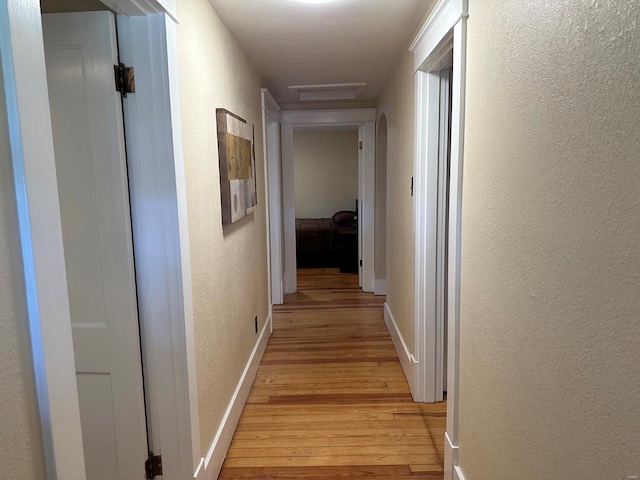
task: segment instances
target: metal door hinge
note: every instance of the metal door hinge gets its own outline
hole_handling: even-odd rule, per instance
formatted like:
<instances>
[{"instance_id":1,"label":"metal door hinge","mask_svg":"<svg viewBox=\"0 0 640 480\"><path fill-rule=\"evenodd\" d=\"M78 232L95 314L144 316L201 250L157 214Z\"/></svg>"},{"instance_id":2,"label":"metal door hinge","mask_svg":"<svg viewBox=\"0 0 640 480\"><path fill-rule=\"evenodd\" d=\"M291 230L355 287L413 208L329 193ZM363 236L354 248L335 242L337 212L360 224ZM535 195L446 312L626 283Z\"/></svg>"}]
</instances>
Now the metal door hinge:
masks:
<instances>
[{"instance_id":1,"label":"metal door hinge","mask_svg":"<svg viewBox=\"0 0 640 480\"><path fill-rule=\"evenodd\" d=\"M154 455L149 451L149 456L145 463L146 479L150 480L154 478L159 475L163 475L162 464L162 459L161 455Z\"/></svg>"},{"instance_id":2,"label":"metal door hinge","mask_svg":"<svg viewBox=\"0 0 640 480\"><path fill-rule=\"evenodd\" d=\"M361 141L359 141L359 150L362 150L363 148L363 142Z\"/></svg>"},{"instance_id":3,"label":"metal door hinge","mask_svg":"<svg viewBox=\"0 0 640 480\"><path fill-rule=\"evenodd\" d=\"M414 178L412 175L411 179L411 183L410 188L411 195L413 198L414 192Z\"/></svg>"},{"instance_id":4,"label":"metal door hinge","mask_svg":"<svg viewBox=\"0 0 640 480\"><path fill-rule=\"evenodd\" d=\"M360 259L359 262L359 266L362 267L363 265L362 259Z\"/></svg>"},{"instance_id":5,"label":"metal door hinge","mask_svg":"<svg viewBox=\"0 0 640 480\"><path fill-rule=\"evenodd\" d=\"M128 93L135 93L135 86L134 67L127 67L121 63L117 65L114 65L115 85L115 89L122 94L123 97L126 97Z\"/></svg>"}]
</instances>

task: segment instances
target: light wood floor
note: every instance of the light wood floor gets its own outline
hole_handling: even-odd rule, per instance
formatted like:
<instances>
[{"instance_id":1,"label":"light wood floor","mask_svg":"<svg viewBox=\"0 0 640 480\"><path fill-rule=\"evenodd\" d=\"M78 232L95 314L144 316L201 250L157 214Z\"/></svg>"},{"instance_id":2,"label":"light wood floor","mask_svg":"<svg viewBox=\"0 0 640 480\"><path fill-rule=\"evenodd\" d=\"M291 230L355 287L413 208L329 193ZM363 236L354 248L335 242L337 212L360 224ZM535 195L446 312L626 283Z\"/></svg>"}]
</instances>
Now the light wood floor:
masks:
<instances>
[{"instance_id":1,"label":"light wood floor","mask_svg":"<svg viewBox=\"0 0 640 480\"><path fill-rule=\"evenodd\" d=\"M219 478L224 479L321 480L354 478L432 480L443 478L443 450L446 404L416 404L412 400L391 340L383 321L383 298L359 291L357 275L341 274L333 269L299 270L298 281L299 293L286 296L285 305L275 307L273 332Z\"/></svg>"}]
</instances>

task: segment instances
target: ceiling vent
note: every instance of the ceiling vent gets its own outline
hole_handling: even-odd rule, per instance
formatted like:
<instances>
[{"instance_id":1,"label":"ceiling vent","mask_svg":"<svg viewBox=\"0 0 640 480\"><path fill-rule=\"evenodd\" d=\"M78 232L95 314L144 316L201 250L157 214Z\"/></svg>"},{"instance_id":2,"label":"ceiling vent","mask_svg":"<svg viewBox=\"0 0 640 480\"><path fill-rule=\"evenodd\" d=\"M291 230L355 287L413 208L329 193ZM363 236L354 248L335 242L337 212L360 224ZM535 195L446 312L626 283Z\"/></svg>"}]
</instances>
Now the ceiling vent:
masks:
<instances>
[{"instance_id":1,"label":"ceiling vent","mask_svg":"<svg viewBox=\"0 0 640 480\"><path fill-rule=\"evenodd\" d=\"M341 84L307 85L291 86L287 87L292 95L302 101L316 101L339 100L351 100L363 98L367 83L343 83Z\"/></svg>"}]
</instances>

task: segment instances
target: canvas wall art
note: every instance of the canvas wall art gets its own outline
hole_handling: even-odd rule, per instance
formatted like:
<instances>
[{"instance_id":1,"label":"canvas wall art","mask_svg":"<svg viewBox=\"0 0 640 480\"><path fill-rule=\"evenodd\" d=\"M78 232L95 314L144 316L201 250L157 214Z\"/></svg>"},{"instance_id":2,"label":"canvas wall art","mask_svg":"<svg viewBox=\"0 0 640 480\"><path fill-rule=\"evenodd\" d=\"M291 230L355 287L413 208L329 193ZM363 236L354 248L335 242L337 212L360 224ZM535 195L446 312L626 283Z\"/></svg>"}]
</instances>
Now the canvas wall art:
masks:
<instances>
[{"instance_id":1,"label":"canvas wall art","mask_svg":"<svg viewBox=\"0 0 640 480\"><path fill-rule=\"evenodd\" d=\"M218 108L216 112L221 193L222 221L223 225L232 223L252 213L257 207L254 136L253 127L240 117L224 109Z\"/></svg>"}]
</instances>

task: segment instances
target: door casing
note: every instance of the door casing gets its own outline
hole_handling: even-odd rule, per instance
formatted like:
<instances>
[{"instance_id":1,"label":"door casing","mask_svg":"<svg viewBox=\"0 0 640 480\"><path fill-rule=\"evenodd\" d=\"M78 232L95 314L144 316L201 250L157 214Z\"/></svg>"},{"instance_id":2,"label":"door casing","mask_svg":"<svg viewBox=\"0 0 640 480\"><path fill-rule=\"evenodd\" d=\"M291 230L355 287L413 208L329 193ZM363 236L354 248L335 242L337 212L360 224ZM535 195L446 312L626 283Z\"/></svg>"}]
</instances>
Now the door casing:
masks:
<instances>
[{"instance_id":1,"label":"door casing","mask_svg":"<svg viewBox=\"0 0 640 480\"><path fill-rule=\"evenodd\" d=\"M362 150L359 150L359 178L358 183L359 197L359 251L362 262L361 287L365 292L373 292L375 282L374 259L375 187L375 109L348 109L344 110L280 111L282 166L282 186L285 265L285 293L297 292L296 261L295 213L295 190L293 156L293 133L296 128L357 126L359 130L359 139L362 143ZM276 224L270 228L279 228ZM271 245L272 249L277 247Z\"/></svg>"},{"instance_id":2,"label":"door casing","mask_svg":"<svg viewBox=\"0 0 640 480\"><path fill-rule=\"evenodd\" d=\"M196 475L203 463L199 440L189 245L177 76L175 0L104 0L105 4L118 14L121 60L136 67L136 92L125 103L129 173L145 172L129 179L141 329L147 373L148 399L153 407L150 422L153 433L152 446L162 456L165 478L189 478ZM47 478L77 480L86 478L81 434L61 226L50 116L39 0L14 0L0 4L0 44L19 223L35 379ZM143 202L150 195L163 202Z\"/></svg>"},{"instance_id":3,"label":"door casing","mask_svg":"<svg viewBox=\"0 0 640 480\"><path fill-rule=\"evenodd\" d=\"M284 250L282 221L283 215L282 194L282 160L280 143L281 139L279 117L280 107L268 90L261 88L262 100L263 137L265 168L265 190L267 194L267 216L268 220L267 249L269 256L269 292L270 304L282 304L284 300L285 285L284 280Z\"/></svg>"},{"instance_id":4,"label":"door casing","mask_svg":"<svg viewBox=\"0 0 640 480\"><path fill-rule=\"evenodd\" d=\"M421 401L436 401L437 370L443 367L436 346L443 343L444 330L437 327L438 320L435 300L437 291L443 288L435 282L446 281L448 322L447 329L447 424L445 436L445 480L458 480L464 478L459 466L458 428L459 382L459 351L461 239L462 185L464 134L464 117L466 70L466 48L468 0L439 0L409 48L414 53L414 68L416 83L415 109L416 113L415 190L417 194L415 208L416 236L415 283L415 321L417 364L415 370L416 393ZM437 223L434 215L437 210L437 192L427 186L427 182L435 180L427 174L437 172L438 151L440 75L436 74L442 67L441 60L453 54L453 75L451 81L451 118L448 262L448 278L438 280L435 274Z\"/></svg>"},{"instance_id":5,"label":"door casing","mask_svg":"<svg viewBox=\"0 0 640 480\"><path fill-rule=\"evenodd\" d=\"M108 11L43 14L43 28L62 223L79 401L87 475L92 478L135 478L143 475L148 450L134 260L121 95L113 87L113 65L118 63L118 53L115 15Z\"/></svg>"}]
</instances>

